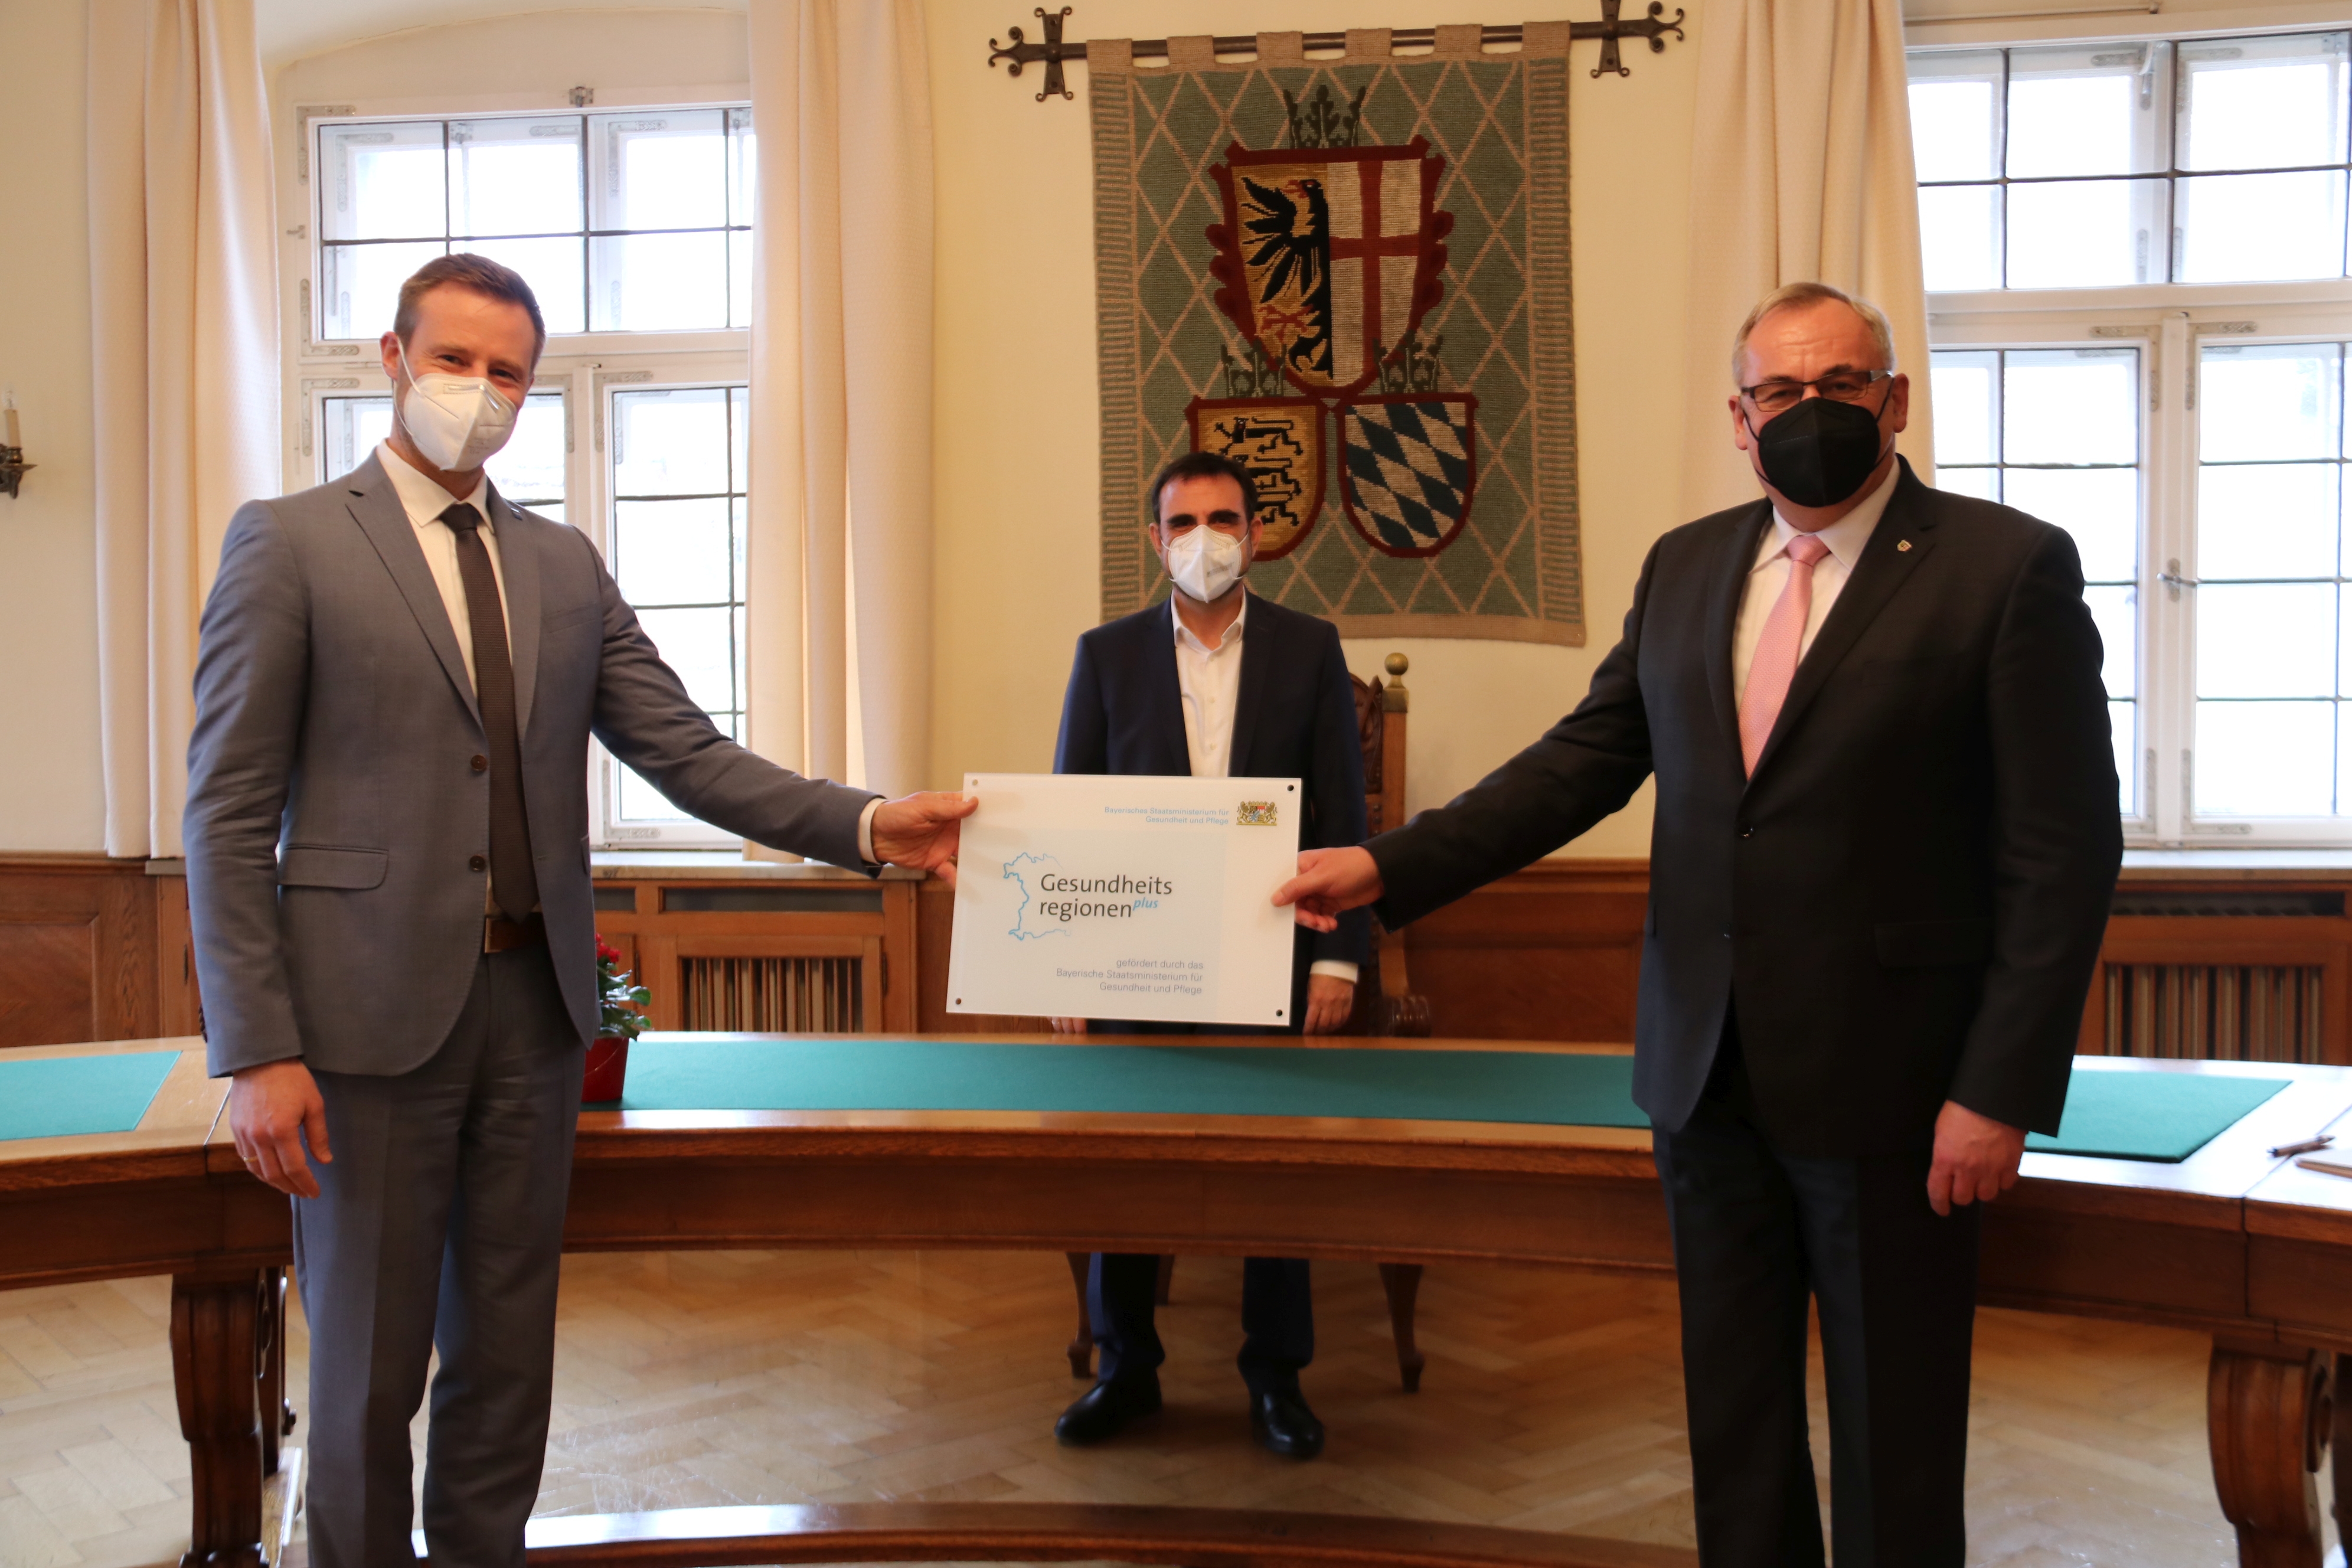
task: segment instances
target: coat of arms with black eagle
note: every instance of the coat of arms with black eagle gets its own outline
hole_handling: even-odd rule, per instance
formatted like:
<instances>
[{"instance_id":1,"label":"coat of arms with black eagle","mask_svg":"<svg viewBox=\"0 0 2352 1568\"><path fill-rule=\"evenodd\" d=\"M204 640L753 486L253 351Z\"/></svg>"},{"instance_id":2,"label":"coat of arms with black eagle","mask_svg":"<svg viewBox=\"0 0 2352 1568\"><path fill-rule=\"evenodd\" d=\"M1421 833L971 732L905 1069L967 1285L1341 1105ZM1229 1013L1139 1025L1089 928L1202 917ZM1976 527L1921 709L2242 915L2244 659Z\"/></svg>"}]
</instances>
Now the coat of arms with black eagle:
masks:
<instances>
[{"instance_id":1,"label":"coat of arms with black eagle","mask_svg":"<svg viewBox=\"0 0 2352 1568\"><path fill-rule=\"evenodd\" d=\"M1438 342L1423 347L1417 333L1425 312L1442 298L1452 215L1434 206L1444 161L1418 136L1403 146L1299 146L1253 153L1235 144L1211 172L1223 193L1223 221L1207 227L1218 308L1238 328L1246 347L1225 359L1225 397L1193 399L1187 409L1193 447L1232 456L1253 474L1265 526L1260 555L1286 555L1312 531L1325 500L1325 437L1336 440L1339 499L1350 523L1372 548L1393 557L1432 557L1450 545L1467 521L1476 480L1476 397L1450 388ZM1292 141L1314 119L1293 103ZM1358 116L1345 112L1340 119L1350 143Z\"/></svg>"}]
</instances>

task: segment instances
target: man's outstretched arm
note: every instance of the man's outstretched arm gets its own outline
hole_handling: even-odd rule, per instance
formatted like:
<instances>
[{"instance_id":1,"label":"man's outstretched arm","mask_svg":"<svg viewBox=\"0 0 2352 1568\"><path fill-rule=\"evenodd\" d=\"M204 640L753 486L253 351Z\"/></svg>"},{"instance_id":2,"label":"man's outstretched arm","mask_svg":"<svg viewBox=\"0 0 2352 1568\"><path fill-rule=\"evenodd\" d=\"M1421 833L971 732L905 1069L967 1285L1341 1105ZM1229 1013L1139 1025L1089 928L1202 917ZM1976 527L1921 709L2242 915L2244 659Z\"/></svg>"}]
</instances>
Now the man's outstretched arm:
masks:
<instances>
[{"instance_id":1,"label":"man's outstretched arm","mask_svg":"<svg viewBox=\"0 0 2352 1568\"><path fill-rule=\"evenodd\" d=\"M1597 668L1585 700L1548 732L1444 807L1422 813L1406 825L1357 847L1302 852L1297 875L1274 893L1275 904L1293 907L1299 922L1319 931L1332 931L1343 911L1375 902L1383 925L1392 930L1544 856L1622 806L1649 775L1652 765L1647 716L1639 685L1639 639L1655 555L1654 548L1643 571L1620 642Z\"/></svg>"}]
</instances>

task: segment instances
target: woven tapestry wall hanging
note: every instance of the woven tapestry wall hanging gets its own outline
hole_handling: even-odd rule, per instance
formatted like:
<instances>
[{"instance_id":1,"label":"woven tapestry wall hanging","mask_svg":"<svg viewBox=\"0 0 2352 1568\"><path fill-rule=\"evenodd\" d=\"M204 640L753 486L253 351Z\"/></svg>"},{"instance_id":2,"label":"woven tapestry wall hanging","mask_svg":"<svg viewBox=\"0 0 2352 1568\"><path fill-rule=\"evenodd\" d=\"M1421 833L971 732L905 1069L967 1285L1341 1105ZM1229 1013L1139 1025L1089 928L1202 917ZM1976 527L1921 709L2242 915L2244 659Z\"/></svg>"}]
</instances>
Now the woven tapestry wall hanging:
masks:
<instances>
[{"instance_id":1,"label":"woven tapestry wall hanging","mask_svg":"<svg viewBox=\"0 0 2352 1568\"><path fill-rule=\"evenodd\" d=\"M1439 27L1433 53L1391 56L1387 30L1349 31L1344 57L1307 58L1300 34L1259 34L1255 60L1219 62L1207 37L1171 38L1166 68L1139 68L1124 40L1087 44L1095 172L1101 430L1102 597L1106 619L1138 609L1168 591L1144 534L1144 487L1159 466L1189 448L1224 451L1252 471L1265 526L1253 590L1334 621L1346 637L1438 637L1582 645L1568 203L1568 23L1529 23L1518 53L1482 53L1479 26Z\"/></svg>"}]
</instances>

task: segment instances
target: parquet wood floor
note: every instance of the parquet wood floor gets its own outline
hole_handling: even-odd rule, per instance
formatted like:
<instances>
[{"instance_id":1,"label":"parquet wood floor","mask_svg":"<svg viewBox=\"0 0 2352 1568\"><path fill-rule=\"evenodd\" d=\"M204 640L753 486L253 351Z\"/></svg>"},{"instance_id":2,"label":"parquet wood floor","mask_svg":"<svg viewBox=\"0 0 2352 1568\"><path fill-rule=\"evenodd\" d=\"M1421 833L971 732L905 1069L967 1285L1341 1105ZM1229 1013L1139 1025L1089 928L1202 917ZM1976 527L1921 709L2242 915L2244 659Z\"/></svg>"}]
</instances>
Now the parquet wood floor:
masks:
<instances>
[{"instance_id":1,"label":"parquet wood floor","mask_svg":"<svg viewBox=\"0 0 2352 1568\"><path fill-rule=\"evenodd\" d=\"M1059 1449L1050 1424L1078 1391L1061 1355L1073 1305L1060 1257L1014 1254L684 1253L567 1258L554 1423L541 1512L872 1498L1091 1500L1391 1513L1689 1544L1692 1526L1671 1284L1492 1268L1433 1268L1422 1291L1423 1393L1399 1391L1381 1290L1370 1265L1317 1265L1318 1356L1306 1387L1332 1435L1324 1458L1300 1466L1252 1447L1237 1375L1239 1266L1231 1259L1184 1258L1162 1323L1168 1411L1125 1439L1093 1452ZM2207 1470L2203 1429L2204 1342L2178 1331L1989 1310L1980 1317L1969 1485L1973 1562L2005 1568L2093 1563L2145 1568L2221 1568L2236 1559ZM0 1563L10 1568L135 1568L174 1561L185 1543L187 1457L177 1435L167 1351L168 1280L144 1279L0 1294ZM289 1372L300 1405L306 1342L297 1323Z\"/></svg>"}]
</instances>

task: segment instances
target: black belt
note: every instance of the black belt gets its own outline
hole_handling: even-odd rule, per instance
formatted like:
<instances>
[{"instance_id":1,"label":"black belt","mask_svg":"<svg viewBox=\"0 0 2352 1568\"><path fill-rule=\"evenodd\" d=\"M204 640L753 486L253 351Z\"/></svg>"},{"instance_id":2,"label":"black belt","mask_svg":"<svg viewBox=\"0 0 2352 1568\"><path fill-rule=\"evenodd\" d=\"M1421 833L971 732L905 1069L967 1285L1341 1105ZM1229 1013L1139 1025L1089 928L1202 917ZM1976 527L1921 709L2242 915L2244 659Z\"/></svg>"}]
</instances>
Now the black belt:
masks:
<instances>
[{"instance_id":1,"label":"black belt","mask_svg":"<svg viewBox=\"0 0 2352 1568\"><path fill-rule=\"evenodd\" d=\"M499 915L489 915L485 918L483 952L492 954L521 948L545 945L546 935L542 914L535 911L520 922Z\"/></svg>"}]
</instances>

